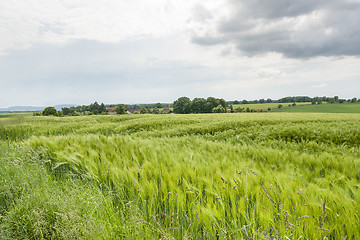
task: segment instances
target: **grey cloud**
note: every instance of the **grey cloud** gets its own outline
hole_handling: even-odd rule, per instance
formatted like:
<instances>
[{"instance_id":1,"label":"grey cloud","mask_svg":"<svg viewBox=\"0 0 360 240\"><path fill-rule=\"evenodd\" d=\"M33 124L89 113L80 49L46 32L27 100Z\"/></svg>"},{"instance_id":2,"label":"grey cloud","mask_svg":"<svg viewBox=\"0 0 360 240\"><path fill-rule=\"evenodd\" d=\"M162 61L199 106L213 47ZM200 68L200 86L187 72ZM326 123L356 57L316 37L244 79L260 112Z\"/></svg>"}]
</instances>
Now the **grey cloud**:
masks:
<instances>
[{"instance_id":1,"label":"grey cloud","mask_svg":"<svg viewBox=\"0 0 360 240\"><path fill-rule=\"evenodd\" d=\"M76 41L70 44L61 46L41 44L25 50L12 50L8 55L0 56L0 70L1 74L0 83L0 107L15 105L45 105L63 103L88 103L92 101L115 102L172 101L179 91L185 92L195 84L214 81L218 80L217 76L208 72L205 66L181 60L169 59L156 55L163 49L164 45L161 39L149 39L145 40L131 41L117 43L101 43L93 41Z\"/></svg>"},{"instance_id":2,"label":"grey cloud","mask_svg":"<svg viewBox=\"0 0 360 240\"><path fill-rule=\"evenodd\" d=\"M206 34L202 36L194 35L191 42L203 45L211 45L232 43L243 55L252 56L272 52L276 52L290 58L310 58L320 56L360 56L360 2L354 2L339 0L308 0L296 1L274 0L261 1L259 0L250 1L244 0L233 0L229 1L233 13L226 19L221 19L216 27L217 31L217 36Z\"/></svg>"}]
</instances>

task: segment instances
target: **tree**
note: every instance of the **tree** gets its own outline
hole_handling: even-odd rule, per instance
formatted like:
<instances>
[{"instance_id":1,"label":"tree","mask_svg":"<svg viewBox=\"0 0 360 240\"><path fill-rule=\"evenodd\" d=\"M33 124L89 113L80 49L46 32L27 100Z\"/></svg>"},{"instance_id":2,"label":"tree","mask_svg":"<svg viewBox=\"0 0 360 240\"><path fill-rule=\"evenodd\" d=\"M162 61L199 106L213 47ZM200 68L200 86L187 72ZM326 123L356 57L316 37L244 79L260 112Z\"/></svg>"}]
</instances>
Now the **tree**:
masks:
<instances>
[{"instance_id":1,"label":"tree","mask_svg":"<svg viewBox=\"0 0 360 240\"><path fill-rule=\"evenodd\" d=\"M96 114L100 111L98 111L100 106L96 101L92 104L90 104L89 111L94 112L92 113Z\"/></svg>"},{"instance_id":2,"label":"tree","mask_svg":"<svg viewBox=\"0 0 360 240\"><path fill-rule=\"evenodd\" d=\"M156 103L154 107L158 108L162 108L162 107L161 103Z\"/></svg>"},{"instance_id":3,"label":"tree","mask_svg":"<svg viewBox=\"0 0 360 240\"><path fill-rule=\"evenodd\" d=\"M261 99L260 98L259 103L265 103L266 102L265 99Z\"/></svg>"},{"instance_id":4,"label":"tree","mask_svg":"<svg viewBox=\"0 0 360 240\"><path fill-rule=\"evenodd\" d=\"M226 109L221 105L219 105L211 110L213 111L211 112L216 113L225 113L226 111Z\"/></svg>"},{"instance_id":5,"label":"tree","mask_svg":"<svg viewBox=\"0 0 360 240\"><path fill-rule=\"evenodd\" d=\"M280 109L284 106L281 104L279 104L278 107Z\"/></svg>"},{"instance_id":6,"label":"tree","mask_svg":"<svg viewBox=\"0 0 360 240\"><path fill-rule=\"evenodd\" d=\"M100 114L103 113L107 112L107 111L105 106L102 102L98 109L98 111Z\"/></svg>"},{"instance_id":7,"label":"tree","mask_svg":"<svg viewBox=\"0 0 360 240\"><path fill-rule=\"evenodd\" d=\"M152 113L155 114L160 114L160 110L156 107L154 107Z\"/></svg>"},{"instance_id":8,"label":"tree","mask_svg":"<svg viewBox=\"0 0 360 240\"><path fill-rule=\"evenodd\" d=\"M121 104L117 106L115 110L117 114L125 114L126 112L125 106L122 104Z\"/></svg>"},{"instance_id":9,"label":"tree","mask_svg":"<svg viewBox=\"0 0 360 240\"><path fill-rule=\"evenodd\" d=\"M148 109L144 107L141 107L140 112L140 114L147 114L148 113Z\"/></svg>"},{"instance_id":10,"label":"tree","mask_svg":"<svg viewBox=\"0 0 360 240\"><path fill-rule=\"evenodd\" d=\"M62 108L63 115L66 116L74 116L75 114L75 108L73 107L68 108L64 107L66 108Z\"/></svg>"},{"instance_id":11,"label":"tree","mask_svg":"<svg viewBox=\"0 0 360 240\"><path fill-rule=\"evenodd\" d=\"M272 101L269 97L266 101L268 103L272 103Z\"/></svg>"},{"instance_id":12,"label":"tree","mask_svg":"<svg viewBox=\"0 0 360 240\"><path fill-rule=\"evenodd\" d=\"M194 113L205 113L206 111L206 106L207 102L206 99L202 98L194 98L191 103L191 112Z\"/></svg>"},{"instance_id":13,"label":"tree","mask_svg":"<svg viewBox=\"0 0 360 240\"><path fill-rule=\"evenodd\" d=\"M191 102L189 98L187 97L181 97L176 100L175 100L173 104L173 108L175 113L184 114L190 113L191 111Z\"/></svg>"},{"instance_id":14,"label":"tree","mask_svg":"<svg viewBox=\"0 0 360 240\"><path fill-rule=\"evenodd\" d=\"M43 116L50 116L50 115L54 116L58 116L58 114L57 110L53 107L48 107L44 109L42 113Z\"/></svg>"},{"instance_id":15,"label":"tree","mask_svg":"<svg viewBox=\"0 0 360 240\"><path fill-rule=\"evenodd\" d=\"M351 101L351 103L355 103L357 100L357 98L355 96Z\"/></svg>"}]
</instances>

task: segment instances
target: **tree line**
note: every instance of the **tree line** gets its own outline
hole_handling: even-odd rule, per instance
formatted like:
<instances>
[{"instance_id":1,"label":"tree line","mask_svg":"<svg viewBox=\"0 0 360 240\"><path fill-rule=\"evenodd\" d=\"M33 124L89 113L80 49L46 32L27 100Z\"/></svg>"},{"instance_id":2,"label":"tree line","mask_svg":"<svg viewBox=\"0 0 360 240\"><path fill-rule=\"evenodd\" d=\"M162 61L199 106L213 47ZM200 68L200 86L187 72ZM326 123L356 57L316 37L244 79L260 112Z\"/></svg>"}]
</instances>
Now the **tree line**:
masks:
<instances>
[{"instance_id":1,"label":"tree line","mask_svg":"<svg viewBox=\"0 0 360 240\"><path fill-rule=\"evenodd\" d=\"M248 104L269 103L287 103L306 102L312 102L319 103L317 102L338 103L346 103L344 102L351 103L360 102L360 99L355 98L347 99L341 99L337 96L331 97L324 96L322 97L316 96L318 97L298 96L288 96L290 97L285 97L275 100L269 98L265 99L251 100L246 100L246 99L239 101L240 100L228 101L225 103L230 104L236 104L234 105L241 104Z\"/></svg>"},{"instance_id":2,"label":"tree line","mask_svg":"<svg viewBox=\"0 0 360 240\"><path fill-rule=\"evenodd\" d=\"M313 104L322 104L323 102L330 103L360 103L360 100L355 97L350 99L342 99L337 96L331 97L319 97L297 96L292 97L286 97L275 100L269 98L256 100L242 100L226 101L221 98L210 97L206 98L195 98L192 100L187 97L180 97L171 104L167 103L139 104L107 104L95 102L89 105L75 106L62 108L62 111L58 111L53 107L46 107L43 112L37 112L33 114L37 116L41 115L46 116L52 115L55 116L70 116L89 115L108 114L106 107L116 107L115 111L118 114L125 114L129 111L135 114L157 114L174 112L179 114L200 113L224 113L229 111L232 112L252 112L258 110L254 109L237 107L234 109L233 105L244 104L275 103L290 103L289 106L295 107L297 102L310 102ZM284 106L280 104L277 107L280 108ZM271 111L270 107L267 111Z\"/></svg>"}]
</instances>

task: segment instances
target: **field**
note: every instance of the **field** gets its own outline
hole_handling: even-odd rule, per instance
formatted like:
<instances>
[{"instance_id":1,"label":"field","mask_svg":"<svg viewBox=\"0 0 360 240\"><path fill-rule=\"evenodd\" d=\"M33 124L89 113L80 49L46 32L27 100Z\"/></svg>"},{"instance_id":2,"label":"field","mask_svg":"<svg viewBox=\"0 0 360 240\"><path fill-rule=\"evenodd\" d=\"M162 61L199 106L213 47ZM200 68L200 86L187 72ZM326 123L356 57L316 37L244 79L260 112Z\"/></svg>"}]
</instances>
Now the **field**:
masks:
<instances>
[{"instance_id":1,"label":"field","mask_svg":"<svg viewBox=\"0 0 360 240\"><path fill-rule=\"evenodd\" d=\"M277 109L279 104L283 105L285 107L292 104L293 103L259 103L257 104L234 104L233 107L235 109L239 107L242 108L248 108L257 110L260 109L264 110L268 110L268 108L275 109ZM299 102L295 104L298 106L311 105L311 102Z\"/></svg>"},{"instance_id":2,"label":"field","mask_svg":"<svg viewBox=\"0 0 360 240\"><path fill-rule=\"evenodd\" d=\"M285 112L303 112L322 113L360 113L360 104L358 103L348 103L338 104L340 103L332 104L328 103L326 104L314 105L310 105L298 106L294 108L285 107L278 111Z\"/></svg>"},{"instance_id":3,"label":"field","mask_svg":"<svg viewBox=\"0 0 360 240\"><path fill-rule=\"evenodd\" d=\"M26 238L30 239L53 238L120 239L347 239L360 239L360 114L286 113L270 113L206 114L174 115L87 116L77 117L26 117L0 121L0 193L0 238ZM304 108L308 106L298 106L292 109Z\"/></svg>"}]
</instances>

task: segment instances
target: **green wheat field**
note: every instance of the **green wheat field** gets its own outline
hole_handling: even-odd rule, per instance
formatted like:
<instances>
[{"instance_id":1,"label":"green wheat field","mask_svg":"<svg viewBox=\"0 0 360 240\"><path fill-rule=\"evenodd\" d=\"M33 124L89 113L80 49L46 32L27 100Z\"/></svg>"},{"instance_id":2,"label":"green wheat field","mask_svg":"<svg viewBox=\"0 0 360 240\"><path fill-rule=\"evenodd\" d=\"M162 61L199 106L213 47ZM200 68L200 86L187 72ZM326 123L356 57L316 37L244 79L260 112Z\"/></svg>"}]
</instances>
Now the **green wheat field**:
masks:
<instances>
[{"instance_id":1,"label":"green wheat field","mask_svg":"<svg viewBox=\"0 0 360 240\"><path fill-rule=\"evenodd\" d=\"M25 114L18 117L14 114L3 115L0 122L0 239L360 239L360 114L298 113L276 113L197 114L181 115L127 115L68 117L33 117Z\"/></svg>"}]
</instances>

